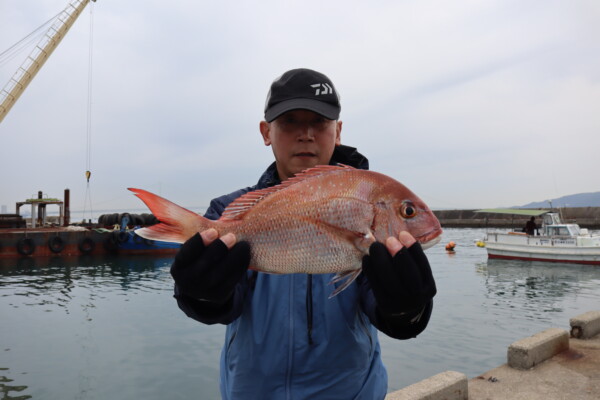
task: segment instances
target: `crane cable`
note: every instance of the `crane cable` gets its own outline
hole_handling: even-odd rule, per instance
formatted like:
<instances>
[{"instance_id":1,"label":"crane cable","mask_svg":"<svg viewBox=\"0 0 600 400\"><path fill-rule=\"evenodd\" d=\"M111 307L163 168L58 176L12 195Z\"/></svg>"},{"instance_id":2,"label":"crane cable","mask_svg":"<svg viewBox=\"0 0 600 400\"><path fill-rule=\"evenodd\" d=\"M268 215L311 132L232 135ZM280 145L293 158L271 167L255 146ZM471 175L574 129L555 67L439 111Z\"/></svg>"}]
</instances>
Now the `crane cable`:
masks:
<instances>
[{"instance_id":1,"label":"crane cable","mask_svg":"<svg viewBox=\"0 0 600 400\"><path fill-rule=\"evenodd\" d=\"M46 31L41 29L46 28L49 24L53 22L63 11L57 14L41 25L33 31L23 38L1 53L0 54L0 66L5 64L9 61L13 59L18 54L29 46L32 42L39 40L40 37L44 35Z\"/></svg>"},{"instance_id":2,"label":"crane cable","mask_svg":"<svg viewBox=\"0 0 600 400\"><path fill-rule=\"evenodd\" d=\"M89 35L88 80L87 116L86 137L86 169L85 173L86 179L86 190L83 209L83 218L85 221L87 205L89 204L90 222L93 216L90 185L91 169L91 140L92 126L91 122L92 114L92 78L93 32L93 2L90 1L90 31Z\"/></svg>"}]
</instances>

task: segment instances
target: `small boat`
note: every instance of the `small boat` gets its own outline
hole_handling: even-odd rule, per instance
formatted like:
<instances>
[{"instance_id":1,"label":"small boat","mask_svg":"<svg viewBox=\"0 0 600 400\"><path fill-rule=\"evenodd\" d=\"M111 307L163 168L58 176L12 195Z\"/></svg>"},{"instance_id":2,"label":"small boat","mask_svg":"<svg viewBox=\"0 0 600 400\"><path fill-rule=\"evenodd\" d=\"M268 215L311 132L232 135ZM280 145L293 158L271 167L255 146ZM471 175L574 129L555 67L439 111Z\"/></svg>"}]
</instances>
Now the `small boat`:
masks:
<instances>
[{"instance_id":1,"label":"small boat","mask_svg":"<svg viewBox=\"0 0 600 400\"><path fill-rule=\"evenodd\" d=\"M600 235L594 234L574 223L563 223L558 213L547 210L501 209L487 209L476 211L486 213L511 214L525 216L542 217L542 225L537 230L537 235L529 235L523 232L487 232L482 241L490 259L503 259L568 263L600 265Z\"/></svg>"}]
</instances>

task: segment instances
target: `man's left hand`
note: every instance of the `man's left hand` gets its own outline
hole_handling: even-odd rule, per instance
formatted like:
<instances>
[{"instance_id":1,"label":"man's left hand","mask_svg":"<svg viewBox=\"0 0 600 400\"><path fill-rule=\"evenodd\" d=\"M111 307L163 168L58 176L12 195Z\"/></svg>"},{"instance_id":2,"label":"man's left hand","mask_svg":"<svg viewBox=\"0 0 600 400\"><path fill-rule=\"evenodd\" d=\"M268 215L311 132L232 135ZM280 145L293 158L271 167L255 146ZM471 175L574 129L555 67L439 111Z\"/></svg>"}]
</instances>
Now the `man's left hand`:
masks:
<instances>
[{"instance_id":1,"label":"man's left hand","mask_svg":"<svg viewBox=\"0 0 600 400\"><path fill-rule=\"evenodd\" d=\"M369 255L363 257L363 270L370 284L379 309L382 313L391 316L401 315L405 313L418 312L424 308L437 292L435 283L429 263L419 243L407 232L401 232L398 238L392 237L388 238L385 245L379 242L375 242L370 246Z\"/></svg>"}]
</instances>

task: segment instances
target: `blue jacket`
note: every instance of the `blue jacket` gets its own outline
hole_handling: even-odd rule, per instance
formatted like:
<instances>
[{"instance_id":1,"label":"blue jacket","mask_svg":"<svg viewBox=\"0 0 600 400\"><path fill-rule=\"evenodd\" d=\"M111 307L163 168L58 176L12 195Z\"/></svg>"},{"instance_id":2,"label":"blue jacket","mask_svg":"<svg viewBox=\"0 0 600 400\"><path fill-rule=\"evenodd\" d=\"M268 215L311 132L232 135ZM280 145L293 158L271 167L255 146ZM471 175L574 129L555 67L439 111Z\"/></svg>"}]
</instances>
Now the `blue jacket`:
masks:
<instances>
[{"instance_id":1,"label":"blue jacket","mask_svg":"<svg viewBox=\"0 0 600 400\"><path fill-rule=\"evenodd\" d=\"M362 275L344 291L332 298L328 298L334 288L330 283L333 274L308 275L304 274L274 275L249 271L246 277L236 288L232 301L223 307L214 306L185 296L175 291L180 308L190 317L207 324L222 323L227 325L225 343L222 350L220 368L220 387L223 399L293 399L383 399L387 391L387 374L381 358L377 329L395 338L404 339L414 337L427 326L433 303L428 304L419 314L392 318L383 316L378 312L376 302L366 278ZM205 216L216 220L229 203L246 192L279 184L274 162L261 177L257 185L240 190L213 200ZM338 146L332 158L332 164L337 162L368 170L368 160L351 147Z\"/></svg>"}]
</instances>

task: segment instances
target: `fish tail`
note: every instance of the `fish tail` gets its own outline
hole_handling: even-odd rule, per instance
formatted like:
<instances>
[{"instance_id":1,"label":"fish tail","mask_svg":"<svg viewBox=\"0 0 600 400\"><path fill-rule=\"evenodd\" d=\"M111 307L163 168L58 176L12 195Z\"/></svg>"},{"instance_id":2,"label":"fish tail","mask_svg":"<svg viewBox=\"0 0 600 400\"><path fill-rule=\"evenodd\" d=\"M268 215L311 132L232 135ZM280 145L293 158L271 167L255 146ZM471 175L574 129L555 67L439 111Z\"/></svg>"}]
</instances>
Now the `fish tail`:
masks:
<instances>
[{"instance_id":1,"label":"fish tail","mask_svg":"<svg viewBox=\"0 0 600 400\"><path fill-rule=\"evenodd\" d=\"M152 226L138 229L134 232L145 239L177 243L183 243L197 232L212 227L213 222L191 211L179 206L172 202L145 190L133 188L127 188L145 203L160 223Z\"/></svg>"}]
</instances>

